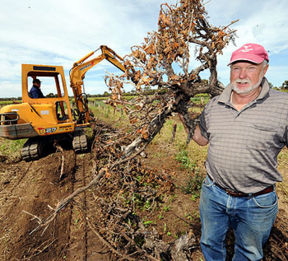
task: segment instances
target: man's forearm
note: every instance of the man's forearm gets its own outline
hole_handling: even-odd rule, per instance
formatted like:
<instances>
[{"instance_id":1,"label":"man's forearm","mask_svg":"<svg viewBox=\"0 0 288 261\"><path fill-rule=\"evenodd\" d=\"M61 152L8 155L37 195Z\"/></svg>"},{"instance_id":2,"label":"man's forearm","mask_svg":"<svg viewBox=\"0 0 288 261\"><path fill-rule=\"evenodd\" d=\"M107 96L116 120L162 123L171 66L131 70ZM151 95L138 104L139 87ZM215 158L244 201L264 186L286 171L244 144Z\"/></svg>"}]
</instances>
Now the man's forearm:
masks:
<instances>
[{"instance_id":1,"label":"man's forearm","mask_svg":"<svg viewBox=\"0 0 288 261\"><path fill-rule=\"evenodd\" d=\"M209 141L201 134L201 131L199 125L197 125L195 129L194 134L192 138L198 145L203 146L207 145Z\"/></svg>"}]
</instances>

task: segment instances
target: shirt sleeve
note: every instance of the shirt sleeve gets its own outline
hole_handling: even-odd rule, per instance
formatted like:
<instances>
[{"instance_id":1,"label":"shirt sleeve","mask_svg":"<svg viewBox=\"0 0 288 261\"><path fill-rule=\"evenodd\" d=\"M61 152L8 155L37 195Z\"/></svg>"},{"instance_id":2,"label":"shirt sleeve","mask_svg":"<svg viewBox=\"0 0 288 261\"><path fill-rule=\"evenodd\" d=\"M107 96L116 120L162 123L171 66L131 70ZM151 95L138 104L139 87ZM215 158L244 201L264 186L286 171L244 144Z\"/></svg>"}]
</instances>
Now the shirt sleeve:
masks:
<instances>
[{"instance_id":1,"label":"shirt sleeve","mask_svg":"<svg viewBox=\"0 0 288 261\"><path fill-rule=\"evenodd\" d=\"M284 136L286 146L288 149L288 126L286 126L286 130Z\"/></svg>"},{"instance_id":2,"label":"shirt sleeve","mask_svg":"<svg viewBox=\"0 0 288 261\"><path fill-rule=\"evenodd\" d=\"M208 141L209 139L207 131L207 128L205 114L206 107L205 107L200 116L199 127L200 127L201 135L207 139Z\"/></svg>"},{"instance_id":3,"label":"shirt sleeve","mask_svg":"<svg viewBox=\"0 0 288 261\"><path fill-rule=\"evenodd\" d=\"M37 89L33 87L30 91L29 93L29 97L34 98L44 98L44 96L41 90L39 89Z\"/></svg>"},{"instance_id":4,"label":"shirt sleeve","mask_svg":"<svg viewBox=\"0 0 288 261\"><path fill-rule=\"evenodd\" d=\"M40 89L39 90L38 98L44 98L45 97Z\"/></svg>"},{"instance_id":5,"label":"shirt sleeve","mask_svg":"<svg viewBox=\"0 0 288 261\"><path fill-rule=\"evenodd\" d=\"M202 136L206 138L208 141L209 139L209 135L207 131L207 114L211 105L212 101L211 99L206 105L203 110L200 116L200 118L199 125Z\"/></svg>"},{"instance_id":6,"label":"shirt sleeve","mask_svg":"<svg viewBox=\"0 0 288 261\"><path fill-rule=\"evenodd\" d=\"M214 103L217 102L217 98L220 96L217 96L213 98L207 103L202 112L199 119L200 119L199 125L201 132L202 136L209 140L210 134L209 136L208 127L209 115L211 110Z\"/></svg>"},{"instance_id":7,"label":"shirt sleeve","mask_svg":"<svg viewBox=\"0 0 288 261\"><path fill-rule=\"evenodd\" d=\"M38 98L38 95L36 90L32 88L30 92L30 97L33 98Z\"/></svg>"}]
</instances>

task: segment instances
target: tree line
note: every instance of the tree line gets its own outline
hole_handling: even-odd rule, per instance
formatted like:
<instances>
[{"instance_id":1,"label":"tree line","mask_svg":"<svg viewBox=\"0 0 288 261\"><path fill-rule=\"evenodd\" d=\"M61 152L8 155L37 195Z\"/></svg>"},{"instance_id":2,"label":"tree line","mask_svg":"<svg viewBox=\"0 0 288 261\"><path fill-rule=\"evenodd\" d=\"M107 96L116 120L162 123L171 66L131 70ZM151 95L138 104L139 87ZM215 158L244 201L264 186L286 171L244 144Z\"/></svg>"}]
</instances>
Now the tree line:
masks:
<instances>
[{"instance_id":1,"label":"tree line","mask_svg":"<svg viewBox=\"0 0 288 261\"><path fill-rule=\"evenodd\" d=\"M269 82L270 87L273 88L280 90L288 91L288 80L285 80L280 87L274 86L273 85L273 84ZM87 97L109 97L110 95L111 94L107 91L106 91L102 94L87 94ZM4 98L0 98L0 101L16 101L14 100L21 101L22 99L22 97L8 97ZM137 95L136 91L134 90L130 90L132 91L127 91L123 93L123 96L133 96ZM150 88L146 88L144 91L145 93L149 95L152 95L158 90ZM49 94L45 97L53 97L54 95ZM203 81L205 81L204 79ZM71 98L73 98L72 96Z\"/></svg>"}]
</instances>

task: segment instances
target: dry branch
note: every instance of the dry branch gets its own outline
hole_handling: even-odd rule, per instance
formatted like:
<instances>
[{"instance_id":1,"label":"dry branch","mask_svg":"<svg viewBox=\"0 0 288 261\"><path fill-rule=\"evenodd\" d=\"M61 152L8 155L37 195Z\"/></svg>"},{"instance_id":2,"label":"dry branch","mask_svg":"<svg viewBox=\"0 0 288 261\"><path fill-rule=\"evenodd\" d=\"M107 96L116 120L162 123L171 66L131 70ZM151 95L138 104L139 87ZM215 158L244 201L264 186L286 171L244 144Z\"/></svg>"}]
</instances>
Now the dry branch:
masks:
<instances>
[{"instance_id":1,"label":"dry branch","mask_svg":"<svg viewBox=\"0 0 288 261\"><path fill-rule=\"evenodd\" d=\"M64 166L65 162L64 151L63 149L59 144L55 143L54 146L55 146L57 150L61 152L61 161L60 174L59 179L61 180L63 176L64 172Z\"/></svg>"}]
</instances>

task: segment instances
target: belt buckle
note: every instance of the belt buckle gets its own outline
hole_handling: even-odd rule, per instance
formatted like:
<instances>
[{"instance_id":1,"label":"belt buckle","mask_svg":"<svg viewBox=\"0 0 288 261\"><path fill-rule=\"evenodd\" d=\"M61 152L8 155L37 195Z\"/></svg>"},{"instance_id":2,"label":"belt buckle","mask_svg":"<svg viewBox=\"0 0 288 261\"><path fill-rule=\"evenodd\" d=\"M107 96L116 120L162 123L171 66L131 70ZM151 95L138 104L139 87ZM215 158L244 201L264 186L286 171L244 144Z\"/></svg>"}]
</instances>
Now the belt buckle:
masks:
<instances>
[{"instance_id":1,"label":"belt buckle","mask_svg":"<svg viewBox=\"0 0 288 261\"><path fill-rule=\"evenodd\" d=\"M241 192L237 192L227 189L225 189L225 192L229 195L236 197L246 197L250 195Z\"/></svg>"}]
</instances>

